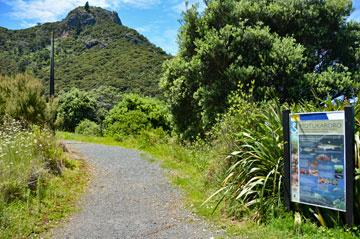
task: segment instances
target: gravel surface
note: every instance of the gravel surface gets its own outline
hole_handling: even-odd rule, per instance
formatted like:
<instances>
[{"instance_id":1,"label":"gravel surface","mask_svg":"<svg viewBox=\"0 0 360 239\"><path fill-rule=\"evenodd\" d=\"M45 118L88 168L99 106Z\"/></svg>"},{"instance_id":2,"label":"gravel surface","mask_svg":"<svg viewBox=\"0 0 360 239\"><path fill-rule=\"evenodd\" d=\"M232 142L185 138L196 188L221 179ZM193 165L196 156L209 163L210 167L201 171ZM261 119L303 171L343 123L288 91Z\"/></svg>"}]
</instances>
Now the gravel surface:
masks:
<instances>
[{"instance_id":1,"label":"gravel surface","mask_svg":"<svg viewBox=\"0 0 360 239\"><path fill-rule=\"evenodd\" d=\"M184 208L179 191L170 185L159 165L142 159L140 152L116 147L70 141L65 141L71 150L80 153L89 163L94 170L94 176L88 190L79 203L80 207L80 212L72 216L67 223L52 232L54 238L129 238L133 239L140 238L202 238L214 238L224 235L224 232L215 230Z\"/></svg>"}]
</instances>

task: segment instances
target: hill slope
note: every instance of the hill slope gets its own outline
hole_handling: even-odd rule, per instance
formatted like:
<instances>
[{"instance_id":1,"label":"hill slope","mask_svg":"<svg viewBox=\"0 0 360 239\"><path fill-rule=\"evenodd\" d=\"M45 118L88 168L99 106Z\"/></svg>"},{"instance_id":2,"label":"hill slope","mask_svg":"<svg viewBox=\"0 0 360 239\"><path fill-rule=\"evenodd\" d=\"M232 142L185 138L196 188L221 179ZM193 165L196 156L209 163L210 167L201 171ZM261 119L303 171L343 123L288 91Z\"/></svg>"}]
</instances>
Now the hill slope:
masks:
<instances>
[{"instance_id":1,"label":"hill slope","mask_svg":"<svg viewBox=\"0 0 360 239\"><path fill-rule=\"evenodd\" d=\"M0 27L0 74L13 74L19 72L27 72L32 73L44 81L46 85L49 77L50 47L50 40L51 30L55 31L56 69L55 67L56 92L65 91L73 87L89 90L104 85L111 85L124 92L137 92L152 96L160 94L158 84L162 62L170 57L164 51L150 43L146 38L134 30L122 25L121 21L116 12L112 12L96 7L91 7L88 12L82 7L78 7L70 12L64 20L53 23L47 23L23 30L10 30Z\"/></svg>"}]
</instances>

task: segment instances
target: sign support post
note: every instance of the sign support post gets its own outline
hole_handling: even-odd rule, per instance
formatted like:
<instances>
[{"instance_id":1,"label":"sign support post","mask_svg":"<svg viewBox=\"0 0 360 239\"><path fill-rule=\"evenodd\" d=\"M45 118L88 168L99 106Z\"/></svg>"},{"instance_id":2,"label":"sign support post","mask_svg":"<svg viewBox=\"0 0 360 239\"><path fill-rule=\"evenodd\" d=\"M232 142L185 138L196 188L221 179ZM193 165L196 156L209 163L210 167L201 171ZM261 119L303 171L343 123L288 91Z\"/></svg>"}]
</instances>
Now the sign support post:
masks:
<instances>
[{"instance_id":1,"label":"sign support post","mask_svg":"<svg viewBox=\"0 0 360 239\"><path fill-rule=\"evenodd\" d=\"M290 189L290 127L289 120L290 110L285 110L282 115L283 131L284 151L284 180L283 178L284 186L284 200L286 209L290 211L291 210Z\"/></svg>"},{"instance_id":2,"label":"sign support post","mask_svg":"<svg viewBox=\"0 0 360 239\"><path fill-rule=\"evenodd\" d=\"M346 214L345 216L346 220L346 224L351 227L354 223L354 204L353 200L354 196L354 109L350 106L345 106L345 127L346 147L345 151L346 157L346 191L347 189L346 196Z\"/></svg>"}]
</instances>

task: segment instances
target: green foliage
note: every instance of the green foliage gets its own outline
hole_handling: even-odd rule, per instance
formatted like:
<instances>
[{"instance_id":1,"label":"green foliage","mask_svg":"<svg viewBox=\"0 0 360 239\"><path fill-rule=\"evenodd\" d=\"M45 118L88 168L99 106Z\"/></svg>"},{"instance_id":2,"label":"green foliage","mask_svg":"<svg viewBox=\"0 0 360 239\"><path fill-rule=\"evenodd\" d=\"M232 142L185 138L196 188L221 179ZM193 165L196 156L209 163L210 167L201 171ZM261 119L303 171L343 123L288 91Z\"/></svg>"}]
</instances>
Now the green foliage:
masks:
<instances>
[{"instance_id":1,"label":"green foliage","mask_svg":"<svg viewBox=\"0 0 360 239\"><path fill-rule=\"evenodd\" d=\"M20 123L14 120L6 119L0 128L0 238L30 238L37 237L47 229L53 226L68 213L74 210L73 204L82 190L87 177L85 172L79 170L79 161L75 162L68 159L64 155L61 147L57 144L53 135L50 131L36 127L31 130L25 130ZM72 165L71 170L66 167Z\"/></svg>"},{"instance_id":2,"label":"green foliage","mask_svg":"<svg viewBox=\"0 0 360 239\"><path fill-rule=\"evenodd\" d=\"M249 93L249 85L253 82L253 91L254 99L259 101L278 97L281 103L312 99L316 93L316 97L335 97L341 94L353 97L354 78L357 74L358 68L357 56L360 48L360 23L345 22L351 11L351 0L336 1L332 0L318 1L298 0L273 1L255 0L213 0L208 3L203 15L198 13L196 7L192 7L183 14L183 22L179 35L179 54L164 65L164 73L161 84L172 111L177 132L187 138L194 138L198 135L202 136L215 124L217 116L228 109L228 97L240 84L244 92Z\"/></svg>"},{"instance_id":3,"label":"green foliage","mask_svg":"<svg viewBox=\"0 0 360 239\"><path fill-rule=\"evenodd\" d=\"M57 116L57 112L59 104L59 99L57 98L49 98L47 103L46 112L47 125L51 130L55 131L55 125Z\"/></svg>"},{"instance_id":4,"label":"green foliage","mask_svg":"<svg viewBox=\"0 0 360 239\"><path fill-rule=\"evenodd\" d=\"M84 7L87 12L89 12L90 8L88 0L87 2L86 2Z\"/></svg>"},{"instance_id":5,"label":"green foliage","mask_svg":"<svg viewBox=\"0 0 360 239\"><path fill-rule=\"evenodd\" d=\"M13 77L1 76L0 74L0 118L3 118L6 114L16 119L28 124L33 124L31 123L39 124L44 123L46 119L46 104L45 100L42 95L43 94L42 87L40 81L28 75L19 74Z\"/></svg>"},{"instance_id":6,"label":"green foliage","mask_svg":"<svg viewBox=\"0 0 360 239\"><path fill-rule=\"evenodd\" d=\"M91 96L96 100L97 110L97 115L100 120L104 120L106 115L110 109L111 109L120 101L121 97L121 91L114 87L108 86L101 86L91 91L90 92Z\"/></svg>"},{"instance_id":7,"label":"green foliage","mask_svg":"<svg viewBox=\"0 0 360 239\"><path fill-rule=\"evenodd\" d=\"M75 129L75 133L90 136L101 136L101 133L100 126L98 125L94 122L87 119L84 119Z\"/></svg>"},{"instance_id":8,"label":"green foliage","mask_svg":"<svg viewBox=\"0 0 360 239\"><path fill-rule=\"evenodd\" d=\"M97 121L96 110L96 101L92 98L90 94L84 91L78 89L74 88L72 90L60 96L59 103L56 123L57 127L69 131L74 131L76 127L82 120L87 119Z\"/></svg>"},{"instance_id":9,"label":"green foliage","mask_svg":"<svg viewBox=\"0 0 360 239\"><path fill-rule=\"evenodd\" d=\"M6 120L1 129L0 134L0 172L0 201L6 203L16 200L26 200L29 192L40 193L43 189L45 181L52 175L61 175L63 167L63 158L61 149L57 147L54 139L50 132L42 131L38 128L34 128L32 132L27 131L22 129L19 123L13 120Z\"/></svg>"},{"instance_id":10,"label":"green foliage","mask_svg":"<svg viewBox=\"0 0 360 239\"><path fill-rule=\"evenodd\" d=\"M222 1L218 0L213 0L209 5L203 20L207 28L200 27L199 32L204 32L212 28L220 29L229 24L237 24L238 19L245 20L247 25L255 26L260 23L268 27L274 32L283 37L292 36L299 43L306 48L307 66L311 72L320 61L325 70L333 60L346 60L345 66L348 62L348 59L351 55L350 51L359 47L357 40L359 36L355 33L360 25L354 22L347 23L346 21L352 10L352 0L342 0L338 1L334 0L315 1L299 0L277 0L273 1L255 0L243 0L239 1L229 0ZM348 56L344 53L350 53Z\"/></svg>"},{"instance_id":11,"label":"green foliage","mask_svg":"<svg viewBox=\"0 0 360 239\"><path fill-rule=\"evenodd\" d=\"M106 130L106 134L110 136L114 136L120 139L121 138L127 135L139 134L142 130L161 128L166 131L170 129L170 116L167 108L165 104L159 100L154 98L144 97L134 94L128 94L123 96L122 100L109 112L105 119Z\"/></svg>"},{"instance_id":12,"label":"green foliage","mask_svg":"<svg viewBox=\"0 0 360 239\"><path fill-rule=\"evenodd\" d=\"M281 109L276 102L258 103L249 103L244 100L240 100L242 106L237 110L233 109L227 120L236 120L236 123L240 123L236 132L226 132L232 135L236 145L236 151L233 151L226 159L228 167L224 176L223 187L218 190L214 195L221 194L221 200L226 200L227 210L230 215L234 215L238 218L242 218L250 212L255 212L254 219L261 220L274 214L277 210L281 208L282 176L283 163L282 156L282 136Z\"/></svg>"},{"instance_id":13,"label":"green foliage","mask_svg":"<svg viewBox=\"0 0 360 239\"><path fill-rule=\"evenodd\" d=\"M120 19L112 12L99 8L91 7L89 12L82 7L73 10L63 21L53 23L47 23L27 29L14 31L0 28L0 74L13 74L17 72L31 72L48 85L50 59L49 55L50 39L51 32L55 29L55 56L56 66L55 70L56 92L67 91L74 87L86 90L90 90L103 86L112 86L123 92L135 92L151 96L161 95L158 85L163 61L170 58L165 52L148 41L145 37L134 30L122 25ZM44 90L48 93L48 87Z\"/></svg>"},{"instance_id":14,"label":"green foliage","mask_svg":"<svg viewBox=\"0 0 360 239\"><path fill-rule=\"evenodd\" d=\"M270 33L269 28L247 27L243 24L237 27L228 25L218 31L209 31L202 40L197 41L197 53L190 62L180 56L165 65L165 71L162 86L172 106L174 116L180 131L188 129L192 132L207 130L215 123L216 116L227 108L227 96L237 88L238 83L248 84L255 79L255 96L259 99L275 95L287 99L296 92L301 92L300 86L303 56L303 47L295 43L294 39L288 38L282 38ZM182 111L191 111L189 119L183 119L189 116ZM251 53L247 49L252 49ZM218 59L222 59L220 64Z\"/></svg>"},{"instance_id":15,"label":"green foliage","mask_svg":"<svg viewBox=\"0 0 360 239\"><path fill-rule=\"evenodd\" d=\"M340 72L335 70L329 67L327 70L319 74L314 73L310 73L305 76L306 80L309 84L308 84L311 88L307 90L313 92L315 96L321 99L331 98L337 96L344 95L350 97L354 96L359 90L359 82L354 83L351 73L346 69Z\"/></svg>"}]
</instances>

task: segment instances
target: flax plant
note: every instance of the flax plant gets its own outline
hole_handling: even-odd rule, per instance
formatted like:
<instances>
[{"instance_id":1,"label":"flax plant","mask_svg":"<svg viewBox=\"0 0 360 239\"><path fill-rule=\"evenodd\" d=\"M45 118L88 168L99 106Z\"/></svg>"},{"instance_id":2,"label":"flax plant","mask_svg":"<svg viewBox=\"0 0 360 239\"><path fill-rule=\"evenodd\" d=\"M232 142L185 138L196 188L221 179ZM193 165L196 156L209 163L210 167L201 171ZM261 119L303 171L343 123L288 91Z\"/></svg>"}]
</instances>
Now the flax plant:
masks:
<instances>
[{"instance_id":1,"label":"flax plant","mask_svg":"<svg viewBox=\"0 0 360 239\"><path fill-rule=\"evenodd\" d=\"M224 200L226 207L230 213L239 217L250 211L256 212L253 215L255 220L262 220L268 212L275 212L277 208L281 206L281 197L282 169L283 165L282 158L282 136L281 109L275 103L267 103L262 106L259 104L252 105L259 108L246 112L241 116L251 119L239 132L235 134L236 140L237 150L233 152L225 159L229 161L230 166L226 172L226 176L223 182L223 186L208 199L209 200L213 197L221 195L219 203Z\"/></svg>"}]
</instances>

